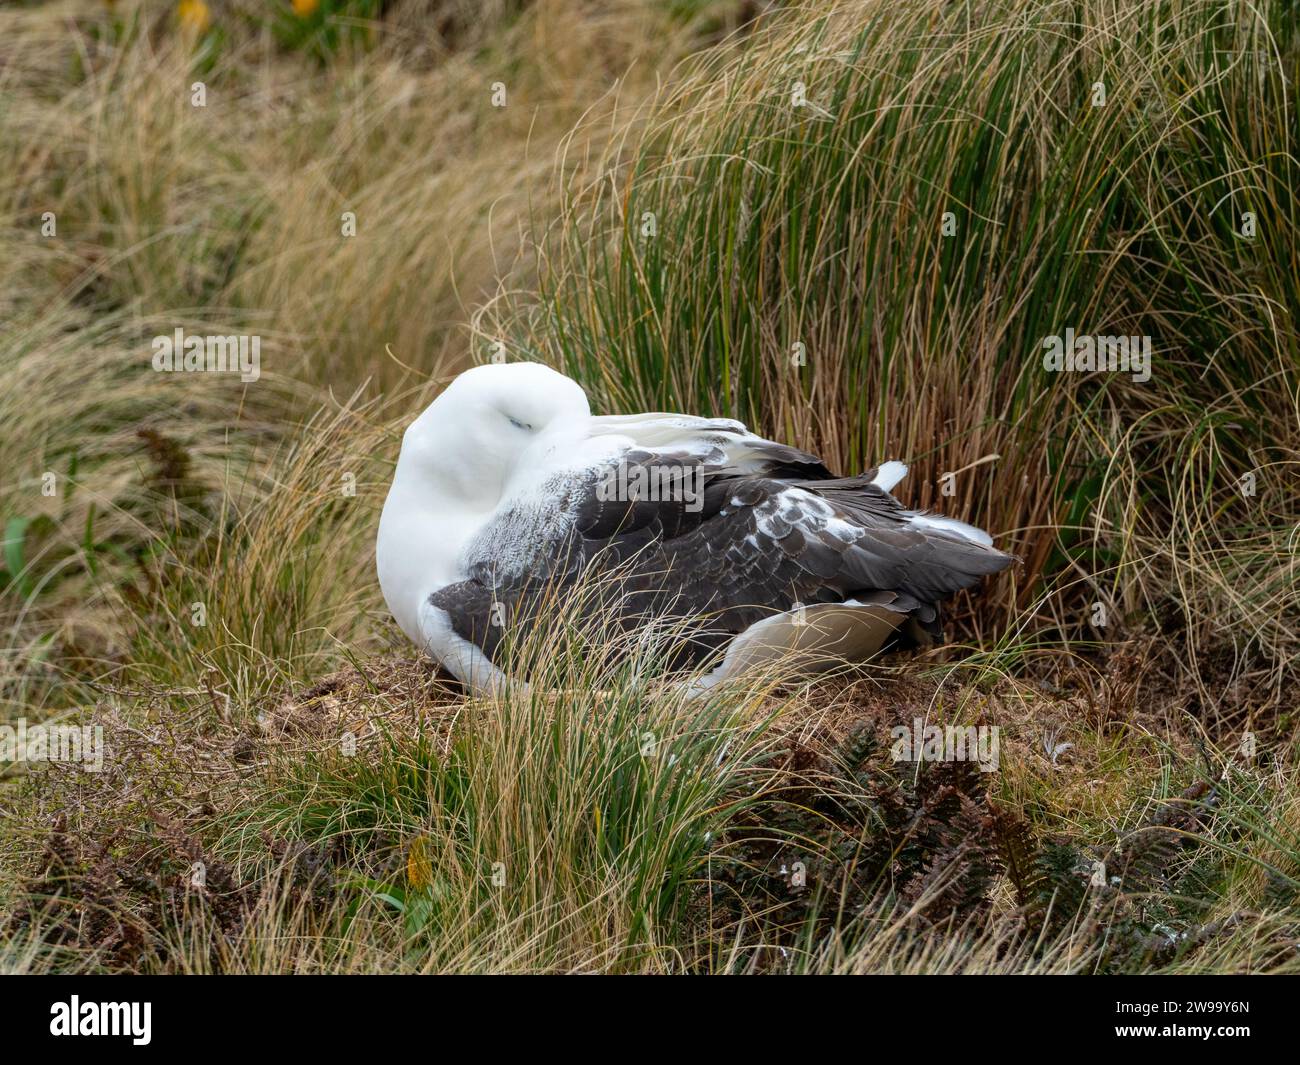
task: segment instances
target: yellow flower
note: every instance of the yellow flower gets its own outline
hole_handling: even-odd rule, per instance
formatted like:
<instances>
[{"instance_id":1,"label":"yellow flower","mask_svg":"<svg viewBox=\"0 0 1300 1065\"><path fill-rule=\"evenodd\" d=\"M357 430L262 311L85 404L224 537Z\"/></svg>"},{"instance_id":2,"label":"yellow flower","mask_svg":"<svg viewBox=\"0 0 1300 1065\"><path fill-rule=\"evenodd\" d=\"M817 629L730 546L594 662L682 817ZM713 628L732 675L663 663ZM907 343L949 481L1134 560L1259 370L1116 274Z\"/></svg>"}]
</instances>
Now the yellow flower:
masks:
<instances>
[{"instance_id":1,"label":"yellow flower","mask_svg":"<svg viewBox=\"0 0 1300 1065\"><path fill-rule=\"evenodd\" d=\"M204 0L181 0L177 9L178 18L183 29L194 34L201 34L207 30L211 23L211 13Z\"/></svg>"},{"instance_id":2,"label":"yellow flower","mask_svg":"<svg viewBox=\"0 0 1300 1065\"><path fill-rule=\"evenodd\" d=\"M310 17L319 7L319 0L292 0L292 8L295 14L302 18Z\"/></svg>"},{"instance_id":3,"label":"yellow flower","mask_svg":"<svg viewBox=\"0 0 1300 1065\"><path fill-rule=\"evenodd\" d=\"M431 852L431 842L427 836L421 835L413 840L408 851L407 862L407 879L410 886L417 891L429 888L433 882Z\"/></svg>"}]
</instances>

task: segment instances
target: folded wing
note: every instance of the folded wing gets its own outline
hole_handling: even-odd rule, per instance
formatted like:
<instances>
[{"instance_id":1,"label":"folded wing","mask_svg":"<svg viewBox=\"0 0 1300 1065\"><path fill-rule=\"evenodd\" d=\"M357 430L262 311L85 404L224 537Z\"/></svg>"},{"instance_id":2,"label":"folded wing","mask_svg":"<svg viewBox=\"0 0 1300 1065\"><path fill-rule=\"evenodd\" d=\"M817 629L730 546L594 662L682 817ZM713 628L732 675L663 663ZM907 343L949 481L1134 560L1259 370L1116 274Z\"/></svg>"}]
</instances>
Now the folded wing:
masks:
<instances>
[{"instance_id":1,"label":"folded wing","mask_svg":"<svg viewBox=\"0 0 1300 1065\"><path fill-rule=\"evenodd\" d=\"M494 656L504 631L499 612L525 621L535 614L544 588L569 584L587 572L615 574L617 591L606 606L626 630L665 615L694 618L700 630L686 657L691 662L706 659L756 623L801 607L847 603L890 611L936 634L939 602L1010 564L1012 557L992 547L986 534L962 523L907 510L887 491L907 470L901 463L887 463L856 478L835 478L814 455L752 435L738 422L659 413L594 419L593 433L625 437L630 446L583 479L557 481L555 506L571 517L553 536L538 541L526 572L500 573L493 562L501 538L536 526L529 515L505 512L481 535L482 549L467 561L470 579L439 590L430 602L447 611L456 632Z\"/></svg>"}]
</instances>

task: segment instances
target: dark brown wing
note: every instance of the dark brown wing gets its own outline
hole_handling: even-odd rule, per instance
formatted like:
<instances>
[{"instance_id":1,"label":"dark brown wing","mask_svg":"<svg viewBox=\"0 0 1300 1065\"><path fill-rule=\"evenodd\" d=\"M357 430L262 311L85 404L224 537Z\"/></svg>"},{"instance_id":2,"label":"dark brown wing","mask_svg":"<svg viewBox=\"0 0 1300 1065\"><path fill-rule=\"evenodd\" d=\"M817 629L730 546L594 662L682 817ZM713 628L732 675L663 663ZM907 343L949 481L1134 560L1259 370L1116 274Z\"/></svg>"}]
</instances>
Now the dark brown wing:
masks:
<instances>
[{"instance_id":1,"label":"dark brown wing","mask_svg":"<svg viewBox=\"0 0 1300 1065\"><path fill-rule=\"evenodd\" d=\"M500 573L488 552L470 566L471 579L438 591L430 602L449 613L455 630L493 656L504 633L501 616L527 623L548 587L570 584L581 574L614 574L617 593L603 602L626 630L664 614L699 619L703 631L690 658L702 658L763 617L799 606L852 600L881 603L932 627L940 601L1011 564L1011 556L960 536L915 524L915 514L873 483L869 477L786 480L742 474L698 456L633 451L556 502L575 516L566 534L536 553L537 563L526 572Z\"/></svg>"}]
</instances>

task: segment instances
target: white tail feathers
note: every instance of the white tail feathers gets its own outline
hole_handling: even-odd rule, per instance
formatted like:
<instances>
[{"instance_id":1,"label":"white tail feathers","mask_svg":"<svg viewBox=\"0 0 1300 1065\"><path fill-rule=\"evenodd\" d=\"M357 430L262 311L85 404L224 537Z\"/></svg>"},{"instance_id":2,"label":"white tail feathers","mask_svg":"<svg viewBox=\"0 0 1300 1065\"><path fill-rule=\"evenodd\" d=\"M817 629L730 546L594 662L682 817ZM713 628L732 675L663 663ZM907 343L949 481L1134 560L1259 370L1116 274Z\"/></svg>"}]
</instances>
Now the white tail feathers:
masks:
<instances>
[{"instance_id":1,"label":"white tail feathers","mask_svg":"<svg viewBox=\"0 0 1300 1065\"><path fill-rule=\"evenodd\" d=\"M985 546L992 546L992 538L986 531L957 520L927 515L918 514L911 517L909 524L931 529L960 537Z\"/></svg>"},{"instance_id":2,"label":"white tail feathers","mask_svg":"<svg viewBox=\"0 0 1300 1065\"><path fill-rule=\"evenodd\" d=\"M908 468L904 463L894 460L882 463L879 467L874 478L870 482L885 491L891 491L907 474Z\"/></svg>"}]
</instances>

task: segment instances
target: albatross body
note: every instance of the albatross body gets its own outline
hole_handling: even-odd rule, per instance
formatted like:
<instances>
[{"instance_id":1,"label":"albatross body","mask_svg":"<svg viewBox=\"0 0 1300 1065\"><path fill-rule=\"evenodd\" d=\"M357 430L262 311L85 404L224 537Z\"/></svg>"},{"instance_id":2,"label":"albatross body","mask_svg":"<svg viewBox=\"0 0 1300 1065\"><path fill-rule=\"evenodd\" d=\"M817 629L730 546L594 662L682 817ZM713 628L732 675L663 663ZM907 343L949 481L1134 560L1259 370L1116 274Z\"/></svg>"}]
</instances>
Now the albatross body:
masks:
<instances>
[{"instance_id":1,"label":"albatross body","mask_svg":"<svg viewBox=\"0 0 1300 1065\"><path fill-rule=\"evenodd\" d=\"M596 417L578 383L538 363L476 366L460 375L407 429L377 535L377 568L383 594L402 631L473 691L493 690L504 682L499 653L506 626L526 623L549 591L598 572L610 573L614 592L601 600L618 628L629 631L666 616L691 620L677 662L705 670L691 683L699 691L780 657L804 673L867 658L896 634L921 642L938 633L938 603L1012 562L980 529L949 519L905 509L889 492L907 473L901 462L888 462L857 477L837 478L813 455L751 434L740 422L667 413Z\"/></svg>"}]
</instances>

